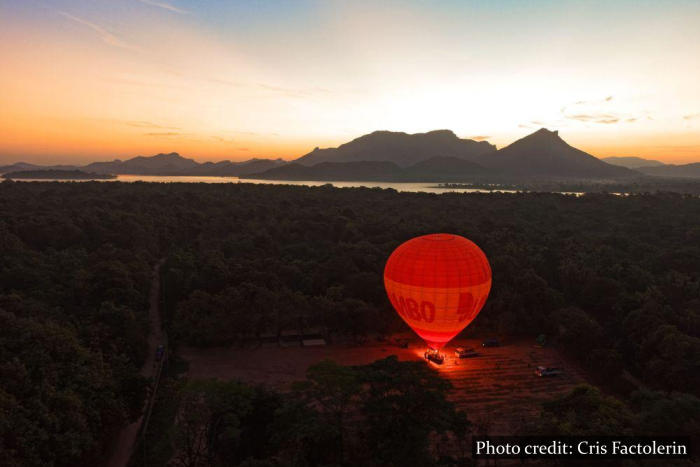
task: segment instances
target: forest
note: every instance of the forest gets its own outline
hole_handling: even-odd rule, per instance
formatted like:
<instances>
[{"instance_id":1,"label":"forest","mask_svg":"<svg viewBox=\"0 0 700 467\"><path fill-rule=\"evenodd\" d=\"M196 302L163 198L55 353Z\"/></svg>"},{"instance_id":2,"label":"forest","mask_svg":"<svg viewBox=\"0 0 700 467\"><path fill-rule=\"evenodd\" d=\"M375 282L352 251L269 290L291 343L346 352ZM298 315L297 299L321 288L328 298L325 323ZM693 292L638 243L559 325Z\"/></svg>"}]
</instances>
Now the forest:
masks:
<instances>
[{"instance_id":1,"label":"forest","mask_svg":"<svg viewBox=\"0 0 700 467\"><path fill-rule=\"evenodd\" d=\"M0 182L0 465L97 465L114 433L140 413L149 382L138 374L146 353L148 293L153 265L161 258L165 325L176 353L178 346L245 345L261 335L321 329L328 340L359 342L405 329L383 292L383 264L396 246L421 233L448 232L469 237L487 253L493 273L493 289L483 311L466 332L531 337L544 336L588 371L599 387L583 386L547 404L528 430L534 433L589 434L700 434L700 197L660 192L619 196L603 193L578 196L549 193L400 193L390 189L314 187L246 184L101 183ZM309 376L286 395L239 382L185 381L173 370L164 387L153 421L168 430L167 444L175 465L471 465L454 453L475 427L444 398L449 388L425 366L388 359L363 367L343 367L327 361L309 369ZM448 455L433 440L447 435L453 448ZM416 410L428 403L439 408L426 415ZM410 441L415 451L399 448Z\"/></svg>"}]
</instances>

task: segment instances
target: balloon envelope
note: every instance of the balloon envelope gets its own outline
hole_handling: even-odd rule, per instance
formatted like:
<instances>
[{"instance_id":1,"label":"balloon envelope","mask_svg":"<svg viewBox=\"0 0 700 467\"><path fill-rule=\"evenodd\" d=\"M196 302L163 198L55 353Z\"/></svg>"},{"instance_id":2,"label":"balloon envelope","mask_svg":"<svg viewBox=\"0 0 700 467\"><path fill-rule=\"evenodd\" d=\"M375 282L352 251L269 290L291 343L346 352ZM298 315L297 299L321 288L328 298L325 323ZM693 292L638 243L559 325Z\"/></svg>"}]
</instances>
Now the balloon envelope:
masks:
<instances>
[{"instance_id":1,"label":"balloon envelope","mask_svg":"<svg viewBox=\"0 0 700 467\"><path fill-rule=\"evenodd\" d=\"M432 234L414 238L397 247L387 261L384 272L384 281L386 290L393 307L409 326L433 349L439 349L471 323L484 305L491 287L491 270L486 256L478 246L466 238L451 234Z\"/></svg>"}]
</instances>

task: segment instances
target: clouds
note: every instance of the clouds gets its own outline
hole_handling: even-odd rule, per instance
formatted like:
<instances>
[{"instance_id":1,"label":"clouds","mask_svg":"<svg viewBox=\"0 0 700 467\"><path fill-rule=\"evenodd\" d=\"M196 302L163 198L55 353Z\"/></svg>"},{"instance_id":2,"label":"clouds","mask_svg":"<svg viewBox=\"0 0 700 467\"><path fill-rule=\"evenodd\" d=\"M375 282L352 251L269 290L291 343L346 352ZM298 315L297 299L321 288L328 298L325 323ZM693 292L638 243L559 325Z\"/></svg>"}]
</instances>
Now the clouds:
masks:
<instances>
[{"instance_id":1,"label":"clouds","mask_svg":"<svg viewBox=\"0 0 700 467\"><path fill-rule=\"evenodd\" d=\"M687 121L700 118L700 113L691 113L693 114L688 114L683 116L682 118Z\"/></svg>"},{"instance_id":2,"label":"clouds","mask_svg":"<svg viewBox=\"0 0 700 467\"><path fill-rule=\"evenodd\" d=\"M72 21L88 28L95 32L103 42L111 46L134 51L141 49L129 43L125 40L117 35L109 31L105 27L80 17L64 11L58 11L59 14ZM137 0L141 3L170 11L179 14L189 14L189 11L180 8L165 1L151 0Z\"/></svg>"},{"instance_id":3,"label":"clouds","mask_svg":"<svg viewBox=\"0 0 700 467\"><path fill-rule=\"evenodd\" d=\"M554 108L549 115L540 113L538 118L519 123L517 127L522 129L533 130L541 128L572 128L582 124L586 126L595 125L613 125L623 123L634 123L642 117L617 111L620 104L612 94L601 98L593 99L579 99L560 107L558 112Z\"/></svg>"},{"instance_id":4,"label":"clouds","mask_svg":"<svg viewBox=\"0 0 700 467\"><path fill-rule=\"evenodd\" d=\"M175 6L170 3L164 1L148 0L137 0L142 3L164 9L175 13L182 14L189 14L189 11L180 8Z\"/></svg>"},{"instance_id":5,"label":"clouds","mask_svg":"<svg viewBox=\"0 0 700 467\"><path fill-rule=\"evenodd\" d=\"M599 113L597 114L583 114L565 115L565 118L572 120L575 120L583 122L587 122L605 124L612 124L620 122L620 117L613 114L607 113Z\"/></svg>"},{"instance_id":6,"label":"clouds","mask_svg":"<svg viewBox=\"0 0 700 467\"><path fill-rule=\"evenodd\" d=\"M563 119L571 121L575 121L590 124L594 124L609 125L621 123L633 123L637 121L639 117L618 112L612 110L610 105L613 105L614 97L611 95L600 99L582 100L577 101L572 104L564 105L561 109L561 114Z\"/></svg>"},{"instance_id":7,"label":"clouds","mask_svg":"<svg viewBox=\"0 0 700 467\"><path fill-rule=\"evenodd\" d=\"M611 95L602 99L596 100L580 100L575 102L574 105L595 104L607 102L609 102L613 100L613 96Z\"/></svg>"},{"instance_id":8,"label":"clouds","mask_svg":"<svg viewBox=\"0 0 700 467\"><path fill-rule=\"evenodd\" d=\"M114 34L108 31L104 28L96 24L63 11L59 11L59 14L74 22L87 27L96 33L102 41L111 46L131 50L138 50L138 48L128 43Z\"/></svg>"},{"instance_id":9,"label":"clouds","mask_svg":"<svg viewBox=\"0 0 700 467\"><path fill-rule=\"evenodd\" d=\"M157 137L168 137L181 136L183 135L179 132L151 132L147 133L144 133L144 136Z\"/></svg>"},{"instance_id":10,"label":"clouds","mask_svg":"<svg viewBox=\"0 0 700 467\"><path fill-rule=\"evenodd\" d=\"M180 128L171 126L166 126L146 121L125 121L124 124L128 126L139 128L149 128L153 129L172 130L180 130Z\"/></svg>"}]
</instances>

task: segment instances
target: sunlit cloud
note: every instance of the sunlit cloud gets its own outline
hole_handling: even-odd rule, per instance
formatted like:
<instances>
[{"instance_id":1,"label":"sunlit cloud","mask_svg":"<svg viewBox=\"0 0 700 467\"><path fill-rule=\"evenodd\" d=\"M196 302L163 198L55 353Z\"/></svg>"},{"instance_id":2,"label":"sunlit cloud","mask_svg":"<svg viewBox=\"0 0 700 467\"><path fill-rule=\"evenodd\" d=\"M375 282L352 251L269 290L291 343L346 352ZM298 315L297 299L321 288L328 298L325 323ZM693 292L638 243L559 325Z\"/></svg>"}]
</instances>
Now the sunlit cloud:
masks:
<instances>
[{"instance_id":1,"label":"sunlit cloud","mask_svg":"<svg viewBox=\"0 0 700 467\"><path fill-rule=\"evenodd\" d=\"M75 22L91 29L98 34L102 41L112 46L132 50L137 50L137 48L129 44L104 28L96 24L63 11L59 11L59 14Z\"/></svg>"},{"instance_id":2,"label":"sunlit cloud","mask_svg":"<svg viewBox=\"0 0 700 467\"><path fill-rule=\"evenodd\" d=\"M637 121L639 117L619 112L612 112L611 105L614 97L610 95L602 99L582 100L577 101L572 104L568 104L562 107L560 111L564 119L586 123L590 123L606 125L616 124L621 122L632 123Z\"/></svg>"},{"instance_id":3,"label":"sunlit cloud","mask_svg":"<svg viewBox=\"0 0 700 467\"><path fill-rule=\"evenodd\" d=\"M167 2L151 0L138 0L142 3L153 6L157 7L177 13L182 14L189 14L189 11L182 9L171 4Z\"/></svg>"},{"instance_id":4,"label":"sunlit cloud","mask_svg":"<svg viewBox=\"0 0 700 467\"><path fill-rule=\"evenodd\" d=\"M691 120L695 119L700 118L700 113L694 113L692 114L688 114L683 116L683 119L686 120Z\"/></svg>"},{"instance_id":5,"label":"sunlit cloud","mask_svg":"<svg viewBox=\"0 0 700 467\"><path fill-rule=\"evenodd\" d=\"M577 114L573 115L568 115L564 117L573 120L577 120L583 122L589 122L606 124L610 124L619 122L620 118L614 115L608 114L597 114L593 115L583 114Z\"/></svg>"},{"instance_id":6,"label":"sunlit cloud","mask_svg":"<svg viewBox=\"0 0 700 467\"><path fill-rule=\"evenodd\" d=\"M605 102L609 102L613 100L613 96L611 95L599 100L581 100L577 101L574 103L575 105L592 104Z\"/></svg>"},{"instance_id":7,"label":"sunlit cloud","mask_svg":"<svg viewBox=\"0 0 700 467\"><path fill-rule=\"evenodd\" d=\"M146 121L127 121L123 123L128 126L139 128L151 128L169 130L179 130L179 127L167 126L161 125Z\"/></svg>"},{"instance_id":8,"label":"sunlit cloud","mask_svg":"<svg viewBox=\"0 0 700 467\"><path fill-rule=\"evenodd\" d=\"M476 141L485 141L489 139L490 137L491 136L486 136L479 135L475 136L471 136L467 138Z\"/></svg>"},{"instance_id":9,"label":"sunlit cloud","mask_svg":"<svg viewBox=\"0 0 700 467\"><path fill-rule=\"evenodd\" d=\"M144 133L145 136L158 137L166 137L181 136L184 134L177 132L152 132L148 133Z\"/></svg>"}]
</instances>

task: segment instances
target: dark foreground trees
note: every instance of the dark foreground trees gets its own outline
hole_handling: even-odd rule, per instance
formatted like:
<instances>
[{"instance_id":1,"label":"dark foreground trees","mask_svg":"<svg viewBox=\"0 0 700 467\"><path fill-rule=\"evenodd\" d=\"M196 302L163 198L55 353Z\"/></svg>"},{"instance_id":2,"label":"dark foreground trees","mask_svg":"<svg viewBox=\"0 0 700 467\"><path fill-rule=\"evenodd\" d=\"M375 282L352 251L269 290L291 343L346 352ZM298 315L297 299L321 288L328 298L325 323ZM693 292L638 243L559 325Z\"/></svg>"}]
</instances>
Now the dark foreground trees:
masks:
<instances>
[{"instance_id":1,"label":"dark foreground trees","mask_svg":"<svg viewBox=\"0 0 700 467\"><path fill-rule=\"evenodd\" d=\"M35 465L92 465L114 432L139 413L145 390L137 371L146 356L147 297L152 266L159 257L168 257L162 270L166 324L176 345L242 344L257 336L322 328L329 338L357 339L406 328L391 309L382 289L383 263L394 248L411 237L432 232L450 232L471 238L483 249L491 262L494 283L490 299L470 330L546 337L546 341L562 348L606 382L624 381L627 373L656 393L635 403L649 411L646 425L665 424L663 406L682 413L698 394L700 369L700 198L667 193L620 196L595 194L579 197L538 193L502 194L456 194L398 193L393 190L236 184L220 185L121 183L4 183L0 183L0 307L5 325L0 330L0 463ZM318 436L337 436L337 422ZM377 422L372 429L383 433L391 430ZM315 444L298 432L298 442ZM63 428L65 420L72 420L70 431Z\"/></svg>"},{"instance_id":2,"label":"dark foreground trees","mask_svg":"<svg viewBox=\"0 0 700 467\"><path fill-rule=\"evenodd\" d=\"M438 456L443 451L449 451L452 465L462 462L455 435L467 436L470 428L465 416L445 399L450 385L422 362L400 362L393 356L366 366L344 367L330 361L325 361L309 368L306 380L295 385L292 392L283 394L234 382L208 381L191 382L182 388L175 437L175 464L183 467L257 465L306 466L324 465L329 466L356 465L379 466L428 466L446 462L448 458ZM450 443L449 450L439 443Z\"/></svg>"}]
</instances>

